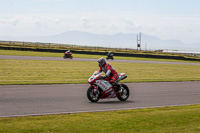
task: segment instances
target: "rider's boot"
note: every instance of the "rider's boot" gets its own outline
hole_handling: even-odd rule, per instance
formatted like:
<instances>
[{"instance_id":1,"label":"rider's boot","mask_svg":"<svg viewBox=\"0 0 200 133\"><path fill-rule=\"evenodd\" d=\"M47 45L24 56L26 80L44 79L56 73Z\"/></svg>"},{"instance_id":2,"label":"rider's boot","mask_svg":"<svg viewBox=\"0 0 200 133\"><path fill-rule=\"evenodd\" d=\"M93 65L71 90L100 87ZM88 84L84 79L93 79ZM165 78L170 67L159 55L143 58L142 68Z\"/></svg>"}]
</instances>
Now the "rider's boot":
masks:
<instances>
[{"instance_id":1,"label":"rider's boot","mask_svg":"<svg viewBox=\"0 0 200 133\"><path fill-rule=\"evenodd\" d=\"M121 93L122 92L121 85L117 83L117 92Z\"/></svg>"},{"instance_id":2,"label":"rider's boot","mask_svg":"<svg viewBox=\"0 0 200 133\"><path fill-rule=\"evenodd\" d=\"M118 93L118 92L121 93L122 92L121 85L117 83L115 83L113 82L112 84L115 92Z\"/></svg>"}]
</instances>

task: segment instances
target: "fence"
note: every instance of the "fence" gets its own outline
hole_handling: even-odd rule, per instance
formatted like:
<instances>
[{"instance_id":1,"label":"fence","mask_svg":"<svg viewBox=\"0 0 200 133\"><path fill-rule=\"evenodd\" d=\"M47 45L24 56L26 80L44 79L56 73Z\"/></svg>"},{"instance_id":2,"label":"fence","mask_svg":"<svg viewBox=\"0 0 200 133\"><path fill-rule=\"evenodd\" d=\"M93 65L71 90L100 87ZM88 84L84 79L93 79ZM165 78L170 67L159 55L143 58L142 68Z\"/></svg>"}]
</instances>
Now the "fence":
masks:
<instances>
[{"instance_id":1,"label":"fence","mask_svg":"<svg viewBox=\"0 0 200 133\"><path fill-rule=\"evenodd\" d=\"M42 47L49 47L47 48L55 47L67 49L69 48L74 49L78 49L82 50L80 49L89 50L94 50L98 51L102 50L109 51L115 50L130 51L134 51L137 49L127 48L116 48L118 47L114 48L110 47L92 46L85 46L81 45L69 44L64 44L52 43L36 42L29 42L13 41L0 41L0 44L16 45L19 45L23 47L27 46Z\"/></svg>"}]
</instances>

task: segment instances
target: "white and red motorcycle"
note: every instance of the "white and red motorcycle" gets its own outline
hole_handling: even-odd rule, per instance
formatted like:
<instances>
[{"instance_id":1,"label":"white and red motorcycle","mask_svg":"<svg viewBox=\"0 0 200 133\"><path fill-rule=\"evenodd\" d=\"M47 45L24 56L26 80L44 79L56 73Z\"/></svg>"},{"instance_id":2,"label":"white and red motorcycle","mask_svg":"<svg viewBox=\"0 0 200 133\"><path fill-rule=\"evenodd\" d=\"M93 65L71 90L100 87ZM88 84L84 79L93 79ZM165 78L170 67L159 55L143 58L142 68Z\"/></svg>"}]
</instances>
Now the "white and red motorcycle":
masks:
<instances>
[{"instance_id":1,"label":"white and red motorcycle","mask_svg":"<svg viewBox=\"0 0 200 133\"><path fill-rule=\"evenodd\" d=\"M119 84L121 88L119 92L115 92L115 91L112 85L107 81L99 78L102 74L102 72L99 72L95 71L92 76L88 79L88 81L90 84L90 86L87 91L87 95L88 99L92 102L96 102L100 100L98 99L113 98L117 98L122 101L126 101L128 99L129 95L129 88L124 84L117 83ZM115 81L118 82L126 78L128 76L124 73L120 73L119 76L119 78Z\"/></svg>"}]
</instances>

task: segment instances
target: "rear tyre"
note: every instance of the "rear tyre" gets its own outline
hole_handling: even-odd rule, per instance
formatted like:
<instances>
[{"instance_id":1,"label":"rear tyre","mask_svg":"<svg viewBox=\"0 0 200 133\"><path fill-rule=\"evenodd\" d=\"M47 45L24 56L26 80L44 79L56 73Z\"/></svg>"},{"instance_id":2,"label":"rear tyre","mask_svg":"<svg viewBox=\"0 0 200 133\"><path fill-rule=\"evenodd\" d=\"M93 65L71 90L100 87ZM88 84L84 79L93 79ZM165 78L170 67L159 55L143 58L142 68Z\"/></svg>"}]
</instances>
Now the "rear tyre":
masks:
<instances>
[{"instance_id":1,"label":"rear tyre","mask_svg":"<svg viewBox=\"0 0 200 133\"><path fill-rule=\"evenodd\" d=\"M88 99L92 102L98 102L100 98L100 94L98 90L96 91L98 92L94 93L94 88L91 86L90 86L87 91L87 95Z\"/></svg>"},{"instance_id":2,"label":"rear tyre","mask_svg":"<svg viewBox=\"0 0 200 133\"><path fill-rule=\"evenodd\" d=\"M121 84L121 86L122 92L116 97L121 101L126 101L128 98L130 94L129 89L125 84Z\"/></svg>"}]
</instances>

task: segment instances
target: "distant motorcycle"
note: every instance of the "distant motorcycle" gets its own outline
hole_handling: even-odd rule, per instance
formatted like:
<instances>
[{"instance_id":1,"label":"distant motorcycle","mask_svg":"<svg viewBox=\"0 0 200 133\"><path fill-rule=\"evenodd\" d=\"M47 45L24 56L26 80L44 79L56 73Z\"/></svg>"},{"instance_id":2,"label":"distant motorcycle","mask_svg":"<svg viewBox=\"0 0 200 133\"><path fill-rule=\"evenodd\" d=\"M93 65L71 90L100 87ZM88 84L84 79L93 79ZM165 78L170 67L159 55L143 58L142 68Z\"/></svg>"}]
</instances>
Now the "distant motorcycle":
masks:
<instances>
[{"instance_id":1,"label":"distant motorcycle","mask_svg":"<svg viewBox=\"0 0 200 133\"><path fill-rule=\"evenodd\" d=\"M99 78L102 74L102 72L99 72L95 71L92 76L88 79L88 81L90 84L90 86L87 91L87 95L88 99L92 102L97 102L100 100L98 99L112 98L116 98L116 97L121 101L126 101L128 99L130 92L129 93L129 88L124 84L119 84L121 88L121 90L120 92L116 92L112 85L107 81ZM119 78L115 81L118 82L128 77L127 76L125 73L120 73L119 76Z\"/></svg>"},{"instance_id":2,"label":"distant motorcycle","mask_svg":"<svg viewBox=\"0 0 200 133\"><path fill-rule=\"evenodd\" d=\"M114 60L113 54L110 52L108 52L106 59L109 60L110 59Z\"/></svg>"},{"instance_id":3,"label":"distant motorcycle","mask_svg":"<svg viewBox=\"0 0 200 133\"><path fill-rule=\"evenodd\" d=\"M64 54L63 58L65 59L68 58L72 59L73 57L71 52L70 51L66 51Z\"/></svg>"}]
</instances>

